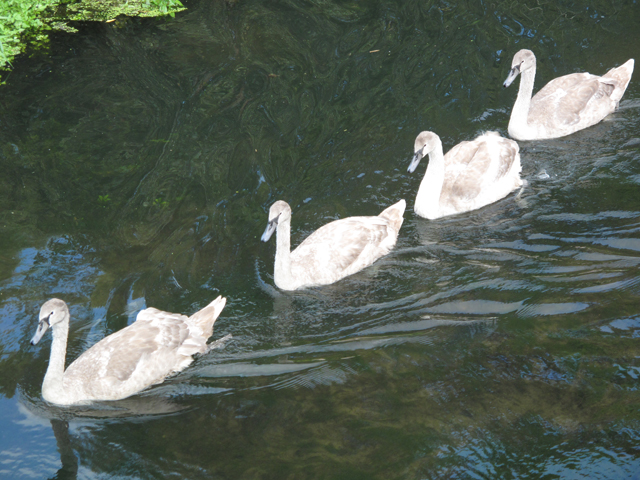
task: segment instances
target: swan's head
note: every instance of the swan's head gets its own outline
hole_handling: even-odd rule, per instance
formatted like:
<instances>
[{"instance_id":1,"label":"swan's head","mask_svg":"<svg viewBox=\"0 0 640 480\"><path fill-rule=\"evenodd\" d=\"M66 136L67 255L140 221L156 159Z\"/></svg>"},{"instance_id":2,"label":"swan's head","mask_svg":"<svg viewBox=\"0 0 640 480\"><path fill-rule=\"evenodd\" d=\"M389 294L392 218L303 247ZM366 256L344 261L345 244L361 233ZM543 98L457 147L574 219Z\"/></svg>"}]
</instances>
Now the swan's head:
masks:
<instances>
[{"instance_id":1,"label":"swan's head","mask_svg":"<svg viewBox=\"0 0 640 480\"><path fill-rule=\"evenodd\" d=\"M512 61L512 66L508 76L503 85L505 88L511 85L511 84L519 74L536 66L536 61L535 56L531 50L523 49L516 53Z\"/></svg>"},{"instance_id":2,"label":"swan's head","mask_svg":"<svg viewBox=\"0 0 640 480\"><path fill-rule=\"evenodd\" d=\"M407 168L410 173L414 172L423 157L429 154L439 146L441 146L440 138L435 133L428 131L422 131L416 138L414 145L414 155L409 167Z\"/></svg>"},{"instance_id":3,"label":"swan's head","mask_svg":"<svg viewBox=\"0 0 640 480\"><path fill-rule=\"evenodd\" d=\"M49 328L54 328L56 325L69 320L69 312L67 304L62 300L53 298L45 302L41 308L39 316L39 322L37 330L31 341L31 345L36 345Z\"/></svg>"},{"instance_id":4,"label":"swan's head","mask_svg":"<svg viewBox=\"0 0 640 480\"><path fill-rule=\"evenodd\" d=\"M279 200L272 205L269 211L269 215L268 224L261 238L263 242L268 241L277 227L279 223L289 221L291 217L291 208L286 202Z\"/></svg>"}]
</instances>

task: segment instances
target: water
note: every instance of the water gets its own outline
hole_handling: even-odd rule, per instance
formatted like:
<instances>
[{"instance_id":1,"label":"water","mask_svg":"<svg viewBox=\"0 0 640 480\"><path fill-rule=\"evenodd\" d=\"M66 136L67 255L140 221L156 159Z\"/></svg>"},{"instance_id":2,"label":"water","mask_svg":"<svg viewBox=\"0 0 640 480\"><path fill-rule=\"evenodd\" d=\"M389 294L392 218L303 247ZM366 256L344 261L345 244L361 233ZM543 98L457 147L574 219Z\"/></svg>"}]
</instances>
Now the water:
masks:
<instances>
[{"instance_id":1,"label":"water","mask_svg":"<svg viewBox=\"0 0 640 480\"><path fill-rule=\"evenodd\" d=\"M416 133L427 128L441 135L445 150L488 129L505 132L517 88L501 89L515 51L530 47L538 57L537 89L555 76L583 70L598 74L640 55L638 2L590 2L581 3L435 2L193 2L173 20L120 19L112 24L79 25L79 35L52 34L49 53L21 58L1 88L0 117L0 477L19 478L403 478L638 478L639 460L640 292L640 89L636 73L617 112L598 125L562 139L520 143L526 189L481 210L432 222L416 217L411 208L425 167L406 173ZM233 337L180 374L124 402L63 410L43 403L39 391L48 360L50 336L31 348L39 305L55 295L68 301L73 318L68 361L105 336L126 326L146 305L187 314L199 309L220 293L229 299L213 338ZM373 266L332 286L287 294L273 288L274 242L260 243L270 204L281 198L291 203L293 245L327 221L345 216L375 214L402 197L409 205L396 250Z\"/></svg>"}]
</instances>

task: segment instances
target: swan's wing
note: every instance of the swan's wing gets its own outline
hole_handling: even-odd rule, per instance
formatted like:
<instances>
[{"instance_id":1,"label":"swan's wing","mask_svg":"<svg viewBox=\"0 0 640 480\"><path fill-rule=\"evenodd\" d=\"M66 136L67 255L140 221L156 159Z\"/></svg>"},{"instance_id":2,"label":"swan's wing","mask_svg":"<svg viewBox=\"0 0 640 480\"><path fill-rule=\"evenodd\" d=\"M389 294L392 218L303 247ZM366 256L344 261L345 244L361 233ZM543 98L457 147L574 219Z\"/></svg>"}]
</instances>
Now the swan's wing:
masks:
<instances>
[{"instance_id":1,"label":"swan's wing","mask_svg":"<svg viewBox=\"0 0 640 480\"><path fill-rule=\"evenodd\" d=\"M189 328L185 321L187 317L182 315L163 312L154 308L148 308L140 312L135 322L129 326L103 339L81 355L77 360L70 365L65 374L71 376L80 375L88 380L92 377L101 378L111 377L121 382L126 382L143 362L149 377L163 377L172 371L167 367L165 359L161 359L156 363L147 361L155 356L175 358L171 353L176 351L189 335Z\"/></svg>"},{"instance_id":2,"label":"swan's wing","mask_svg":"<svg viewBox=\"0 0 640 480\"><path fill-rule=\"evenodd\" d=\"M351 217L335 221L323 226L308 237L292 253L292 261L299 265L307 265L326 270L342 271L347 269L353 264L357 262L361 254L370 246L379 244L388 236L388 220L378 217Z\"/></svg>"},{"instance_id":3,"label":"swan's wing","mask_svg":"<svg viewBox=\"0 0 640 480\"><path fill-rule=\"evenodd\" d=\"M148 308L139 312L135 323L117 333L121 335L114 339L113 346L118 348L122 353L111 356L107 369L108 375L114 376L122 381L126 381L138 367L142 361L150 358L156 355L173 357L171 353L177 351L181 345L187 338L190 332L186 321L188 317L158 310L154 308ZM157 365L162 371L157 374L163 376L167 375L166 366ZM148 362L145 361L145 368L149 369Z\"/></svg>"},{"instance_id":4,"label":"swan's wing","mask_svg":"<svg viewBox=\"0 0 640 480\"><path fill-rule=\"evenodd\" d=\"M571 126L580 122L582 114L590 103L598 101L606 97L610 97L615 88L615 79L606 79L586 73L576 73L557 78L551 81L532 98L528 119L529 123L545 123L546 119L552 118L555 124L561 126Z\"/></svg>"},{"instance_id":5,"label":"swan's wing","mask_svg":"<svg viewBox=\"0 0 640 480\"><path fill-rule=\"evenodd\" d=\"M465 201L475 198L480 192L480 184L479 180L483 174L489 167L490 163L490 159L486 153L486 146L477 140L471 141L464 141L455 146L446 154L444 159L445 165L445 178L443 184L441 195L442 200L453 198L461 199Z\"/></svg>"},{"instance_id":6,"label":"swan's wing","mask_svg":"<svg viewBox=\"0 0 640 480\"><path fill-rule=\"evenodd\" d=\"M499 143L498 157L497 164L498 168L493 181L498 182L506 176L509 175L512 170L514 163L519 157L519 145L514 141L500 137L498 141ZM518 169L518 174L520 173L520 169Z\"/></svg>"},{"instance_id":7,"label":"swan's wing","mask_svg":"<svg viewBox=\"0 0 640 480\"><path fill-rule=\"evenodd\" d=\"M453 170L458 169L461 171L465 170L467 164L471 161L480 145L477 139L470 141L463 141L458 144L448 151L444 158L446 167Z\"/></svg>"},{"instance_id":8,"label":"swan's wing","mask_svg":"<svg viewBox=\"0 0 640 480\"><path fill-rule=\"evenodd\" d=\"M450 151L447 155L452 154L450 160L454 169L449 174L449 164L445 163L446 173L441 198L453 202L470 202L485 191L501 181L511 171L513 164L517 157L519 149L517 143L491 132L487 133L471 142L463 142ZM449 160L445 156L445 162ZM454 161L453 155L457 156Z\"/></svg>"}]
</instances>

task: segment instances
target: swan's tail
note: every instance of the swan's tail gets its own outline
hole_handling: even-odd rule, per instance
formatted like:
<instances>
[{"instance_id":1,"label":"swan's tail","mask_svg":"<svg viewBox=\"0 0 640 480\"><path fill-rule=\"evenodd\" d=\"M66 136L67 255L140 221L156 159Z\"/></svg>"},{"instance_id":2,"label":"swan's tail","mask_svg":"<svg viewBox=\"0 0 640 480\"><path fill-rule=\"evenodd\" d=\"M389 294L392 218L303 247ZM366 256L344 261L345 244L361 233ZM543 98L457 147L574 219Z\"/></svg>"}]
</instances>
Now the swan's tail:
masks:
<instances>
[{"instance_id":1,"label":"swan's tail","mask_svg":"<svg viewBox=\"0 0 640 480\"><path fill-rule=\"evenodd\" d=\"M634 59L627 60L627 62L620 66L612 69L603 76L603 78L610 78L616 81L617 85L612 94L611 99L617 102L621 99L630 81L634 67Z\"/></svg>"},{"instance_id":2,"label":"swan's tail","mask_svg":"<svg viewBox=\"0 0 640 480\"><path fill-rule=\"evenodd\" d=\"M189 317L188 323L195 325L202 329L205 341L212 335L214 323L222 311L226 303L226 298L219 296L206 307Z\"/></svg>"},{"instance_id":3,"label":"swan's tail","mask_svg":"<svg viewBox=\"0 0 640 480\"><path fill-rule=\"evenodd\" d=\"M406 207L406 203L404 199L389 207L379 214L379 216L388 220L391 224L391 226L398 232L403 222L403 215Z\"/></svg>"}]
</instances>

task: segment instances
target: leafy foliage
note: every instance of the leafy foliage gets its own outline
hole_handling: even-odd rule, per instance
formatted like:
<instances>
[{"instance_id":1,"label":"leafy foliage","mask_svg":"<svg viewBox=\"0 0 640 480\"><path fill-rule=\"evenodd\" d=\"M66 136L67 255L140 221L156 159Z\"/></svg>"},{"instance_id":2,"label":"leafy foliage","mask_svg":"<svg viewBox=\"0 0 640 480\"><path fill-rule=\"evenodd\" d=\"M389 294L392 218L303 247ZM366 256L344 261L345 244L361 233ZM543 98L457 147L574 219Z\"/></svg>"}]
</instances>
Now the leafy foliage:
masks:
<instances>
[{"instance_id":1,"label":"leafy foliage","mask_svg":"<svg viewBox=\"0 0 640 480\"><path fill-rule=\"evenodd\" d=\"M22 51L27 41L38 43L44 40L42 32L50 28L41 18L48 7L55 4L58 0L7 0L0 3L0 65L10 64L13 57Z\"/></svg>"},{"instance_id":2,"label":"leafy foliage","mask_svg":"<svg viewBox=\"0 0 640 480\"><path fill-rule=\"evenodd\" d=\"M7 68L15 56L23 52L28 45L37 49L46 46L47 40L46 31L52 29L75 32L75 29L67 24L68 21L109 21L120 15L150 17L165 15L173 16L177 12L185 9L179 0L132 0L124 2L120 0L112 0L104 1L88 0L66 3L62 0L5 0L0 3L0 69Z\"/></svg>"}]
</instances>

